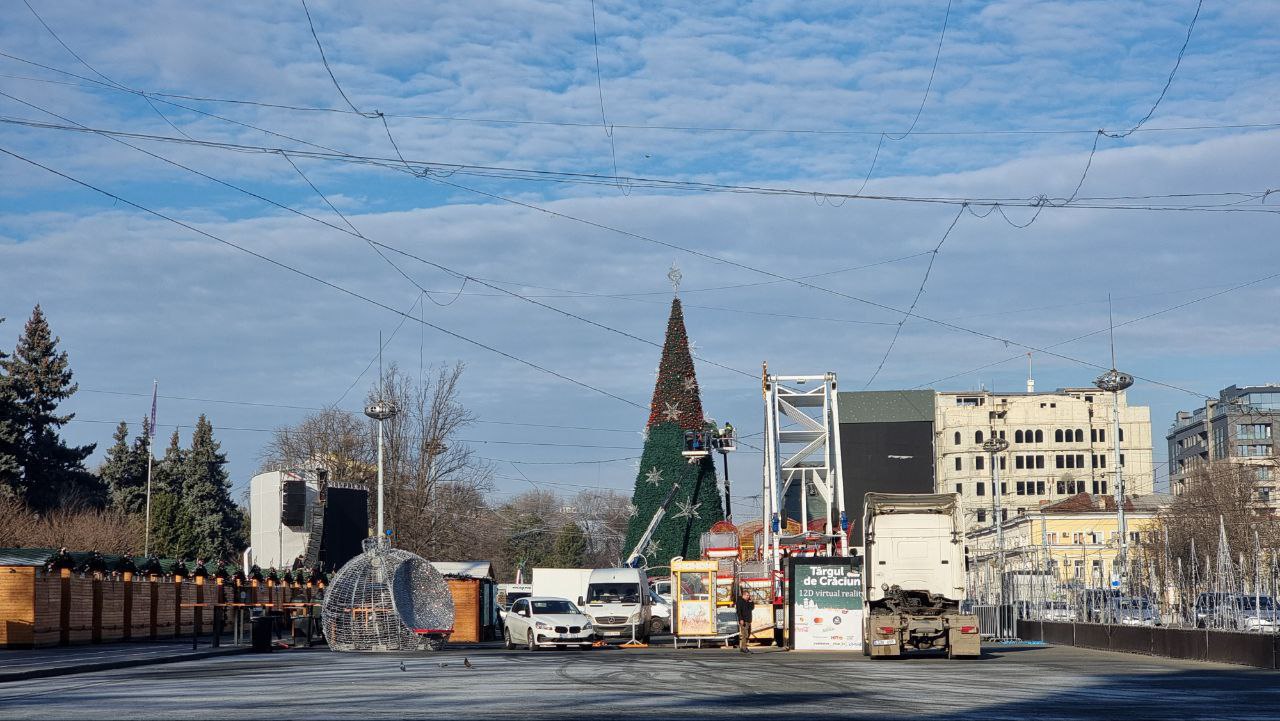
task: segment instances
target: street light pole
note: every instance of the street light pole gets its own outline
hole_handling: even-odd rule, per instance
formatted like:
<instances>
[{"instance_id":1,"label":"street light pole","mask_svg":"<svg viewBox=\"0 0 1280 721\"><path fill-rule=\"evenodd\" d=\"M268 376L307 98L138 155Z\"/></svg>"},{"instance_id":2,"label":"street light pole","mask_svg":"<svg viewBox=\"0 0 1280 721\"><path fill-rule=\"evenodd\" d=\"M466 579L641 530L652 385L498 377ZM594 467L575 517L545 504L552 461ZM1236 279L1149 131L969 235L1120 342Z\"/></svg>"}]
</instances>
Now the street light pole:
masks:
<instances>
[{"instance_id":1,"label":"street light pole","mask_svg":"<svg viewBox=\"0 0 1280 721\"><path fill-rule=\"evenodd\" d=\"M398 412L394 404L389 401L379 400L366 407L364 411L367 416L378 421L377 478L377 538L381 541L385 536L384 509L384 421L395 416Z\"/></svg>"},{"instance_id":2,"label":"street light pole","mask_svg":"<svg viewBox=\"0 0 1280 721\"><path fill-rule=\"evenodd\" d=\"M1104 391L1111 392L1112 398L1113 463L1115 473L1115 487L1113 491L1116 502L1119 542L1117 564L1120 568L1121 581L1127 578L1128 537L1124 505L1125 499L1125 490L1120 455L1120 430L1118 400L1120 392L1132 386L1134 381L1132 376L1115 369L1113 357L1113 368L1095 379L1095 386Z\"/></svg>"},{"instance_id":3,"label":"street light pole","mask_svg":"<svg viewBox=\"0 0 1280 721\"><path fill-rule=\"evenodd\" d=\"M1002 498L999 471L998 455L1007 449L1009 445L1007 440L999 437L993 429L990 438L983 443L982 448L990 457L992 474L993 506L993 521L996 539L996 555L998 579L997 590L997 604L1003 603L1005 554L1005 549L1003 533Z\"/></svg>"}]
</instances>

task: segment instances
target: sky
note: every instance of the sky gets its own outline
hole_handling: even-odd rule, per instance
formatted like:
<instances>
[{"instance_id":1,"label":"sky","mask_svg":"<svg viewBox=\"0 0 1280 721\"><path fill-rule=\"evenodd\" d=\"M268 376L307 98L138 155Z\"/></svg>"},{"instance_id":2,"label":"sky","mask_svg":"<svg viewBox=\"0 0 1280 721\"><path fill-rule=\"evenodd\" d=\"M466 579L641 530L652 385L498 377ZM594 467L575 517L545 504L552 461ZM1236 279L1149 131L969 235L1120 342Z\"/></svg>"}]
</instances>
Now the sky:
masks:
<instances>
[{"instance_id":1,"label":"sky","mask_svg":"<svg viewBox=\"0 0 1280 721\"><path fill-rule=\"evenodd\" d=\"M115 422L145 416L153 379L159 381L161 434L209 415L239 492L257 469L269 432L330 404L361 409L381 332L384 361L416 373L439 363L465 362L462 401L481 419L462 435L494 468L496 500L537 486L569 494L592 486L631 491L672 291L667 272L676 264L706 412L748 436L763 427L759 369L788 374L837 372L841 390L917 388L1022 390L1031 349L1038 389L1086 385L1111 364L1106 334L1110 294L1118 366L1138 377L1129 402L1151 406L1156 463L1166 460L1163 435L1177 410L1195 408L1226 385L1277 382L1280 198L1268 198L1279 162L1280 17L1271 3L1121 2L712 2L689 4L513 0L486 3L308 2L315 37L301 2L205 4L149 0L111 7L71 0L0 5L0 315L0 347L11 348L34 304L42 304L80 383L66 437L106 449ZM744 446L730 460L738 517L758 508L760 454Z\"/></svg>"}]
</instances>

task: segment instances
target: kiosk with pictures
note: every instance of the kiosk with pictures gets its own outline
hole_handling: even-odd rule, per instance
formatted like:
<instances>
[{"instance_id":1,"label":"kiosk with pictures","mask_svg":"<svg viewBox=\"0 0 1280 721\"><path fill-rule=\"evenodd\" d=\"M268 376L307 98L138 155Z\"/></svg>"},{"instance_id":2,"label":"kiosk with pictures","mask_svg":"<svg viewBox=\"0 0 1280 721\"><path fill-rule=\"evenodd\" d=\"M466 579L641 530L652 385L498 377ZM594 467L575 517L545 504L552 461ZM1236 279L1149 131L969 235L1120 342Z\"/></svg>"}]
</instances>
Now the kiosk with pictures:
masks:
<instances>
[{"instance_id":1,"label":"kiosk with pictures","mask_svg":"<svg viewBox=\"0 0 1280 721\"><path fill-rule=\"evenodd\" d=\"M673 606L672 613L672 626L673 646L678 648L681 642L696 643L700 648L703 642L719 642L727 645L732 635L720 634L717 622L716 587L719 564L716 560L687 560L676 558L671 560Z\"/></svg>"}]
</instances>

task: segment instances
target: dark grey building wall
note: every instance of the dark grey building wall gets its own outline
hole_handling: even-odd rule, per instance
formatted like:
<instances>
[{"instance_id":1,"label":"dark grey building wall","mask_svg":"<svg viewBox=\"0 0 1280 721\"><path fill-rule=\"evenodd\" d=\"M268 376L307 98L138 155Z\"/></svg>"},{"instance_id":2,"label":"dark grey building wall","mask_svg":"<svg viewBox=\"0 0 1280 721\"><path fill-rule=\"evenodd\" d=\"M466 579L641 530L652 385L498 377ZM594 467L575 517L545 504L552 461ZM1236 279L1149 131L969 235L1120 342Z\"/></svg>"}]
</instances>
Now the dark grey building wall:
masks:
<instances>
[{"instance_id":1,"label":"dark grey building wall","mask_svg":"<svg viewBox=\"0 0 1280 721\"><path fill-rule=\"evenodd\" d=\"M933 421L851 423L841 423L841 458L846 508L852 527L850 542L855 545L862 545L863 496L869 492L912 493L933 493L935 488L933 445L934 440Z\"/></svg>"}]
</instances>

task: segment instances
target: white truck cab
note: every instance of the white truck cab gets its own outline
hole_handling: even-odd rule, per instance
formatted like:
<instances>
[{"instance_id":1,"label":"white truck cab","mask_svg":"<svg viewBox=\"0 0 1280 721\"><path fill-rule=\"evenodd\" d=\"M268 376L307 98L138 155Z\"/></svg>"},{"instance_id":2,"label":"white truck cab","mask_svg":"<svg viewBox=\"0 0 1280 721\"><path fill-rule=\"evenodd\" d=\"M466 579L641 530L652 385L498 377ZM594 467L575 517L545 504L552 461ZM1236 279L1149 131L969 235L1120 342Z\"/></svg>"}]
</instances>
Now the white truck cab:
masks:
<instances>
[{"instance_id":1,"label":"white truck cab","mask_svg":"<svg viewBox=\"0 0 1280 721\"><path fill-rule=\"evenodd\" d=\"M633 637L639 640L647 640L650 630L652 601L646 576L641 569L625 568L592 569L589 578L585 597L581 598L579 605L592 620L596 636L603 639L627 640Z\"/></svg>"}]
</instances>

